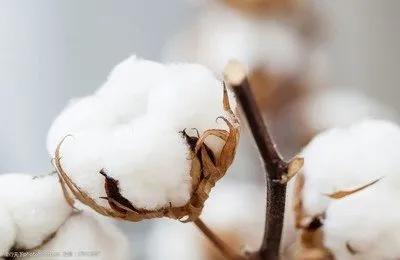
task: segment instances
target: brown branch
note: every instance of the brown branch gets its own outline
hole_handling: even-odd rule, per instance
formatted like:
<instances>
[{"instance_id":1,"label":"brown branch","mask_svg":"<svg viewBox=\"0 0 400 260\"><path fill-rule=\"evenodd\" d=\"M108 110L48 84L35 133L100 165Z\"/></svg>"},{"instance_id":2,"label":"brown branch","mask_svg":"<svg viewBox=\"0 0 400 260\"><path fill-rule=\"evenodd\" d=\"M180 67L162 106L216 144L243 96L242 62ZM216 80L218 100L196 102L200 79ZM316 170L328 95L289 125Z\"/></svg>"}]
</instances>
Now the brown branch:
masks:
<instances>
[{"instance_id":1,"label":"brown branch","mask_svg":"<svg viewBox=\"0 0 400 260\"><path fill-rule=\"evenodd\" d=\"M226 82L231 86L242 109L245 115L263 161L266 172L266 188L267 192L266 215L266 220L264 237L262 245L259 251L253 254L250 258L266 259L270 260L279 259L279 254L283 225L285 207L286 189L286 183L291 176L288 177L290 170L290 164L284 161L279 154L263 120L261 113L258 108L253 94L249 86L245 68L239 63L235 61L231 61L226 67L224 72Z\"/></svg>"},{"instance_id":2,"label":"brown branch","mask_svg":"<svg viewBox=\"0 0 400 260\"><path fill-rule=\"evenodd\" d=\"M210 230L204 222L199 218L198 218L193 222L209 240L221 253L223 255L228 259L231 260L244 260L245 258L235 253L230 247L225 244L225 242L220 239L214 232Z\"/></svg>"}]
</instances>

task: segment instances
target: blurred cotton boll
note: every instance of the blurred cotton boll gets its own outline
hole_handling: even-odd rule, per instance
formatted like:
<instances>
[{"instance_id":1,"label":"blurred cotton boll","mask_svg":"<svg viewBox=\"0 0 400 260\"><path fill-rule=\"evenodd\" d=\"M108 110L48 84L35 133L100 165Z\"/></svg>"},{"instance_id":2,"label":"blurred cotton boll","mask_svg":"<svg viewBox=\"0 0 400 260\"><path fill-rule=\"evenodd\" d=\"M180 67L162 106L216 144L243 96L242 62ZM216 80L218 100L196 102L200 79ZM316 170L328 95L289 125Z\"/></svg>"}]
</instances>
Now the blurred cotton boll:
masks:
<instances>
[{"instance_id":1,"label":"blurred cotton boll","mask_svg":"<svg viewBox=\"0 0 400 260\"><path fill-rule=\"evenodd\" d=\"M15 241L13 241L13 247L30 249L40 245L53 233L62 225L72 212L72 208L66 203L57 178L56 176L46 176L35 178L29 175L19 174L2 174L0 177L0 197L12 220L11 229L14 225L16 229Z\"/></svg>"},{"instance_id":2,"label":"blurred cotton boll","mask_svg":"<svg viewBox=\"0 0 400 260\"><path fill-rule=\"evenodd\" d=\"M0 178L0 198L2 205L0 212L0 256L7 256L12 257L19 253L22 259L28 259L31 255L33 260L38 257L56 259L65 258L66 254L71 254L75 256L82 252L82 257L102 259L128 260L127 239L114 225L111 221L107 221L101 216L85 211L74 211L67 202L62 191L60 184L56 175L46 175L35 177L23 174L2 174ZM95 255L84 255L85 253Z\"/></svg>"},{"instance_id":3,"label":"blurred cotton boll","mask_svg":"<svg viewBox=\"0 0 400 260\"><path fill-rule=\"evenodd\" d=\"M227 180L220 183L211 194L208 200L201 216L202 220L231 247L239 251L245 248L251 250L256 250L260 244L264 229L265 195L262 187L255 185ZM185 259L204 260L210 260L223 259L221 255L196 227L190 224L174 223L170 221L159 221L154 227L152 232L147 241L147 254L149 259L155 260L159 260L167 258L177 260Z\"/></svg>"},{"instance_id":4,"label":"blurred cotton boll","mask_svg":"<svg viewBox=\"0 0 400 260\"><path fill-rule=\"evenodd\" d=\"M370 119L384 119L397 121L398 117L395 111L391 108L358 91L353 90L350 88L342 88L333 86L328 88L323 88L314 90L298 98L291 103L282 108L280 112L274 118L273 133L276 133L278 146L282 148L283 154L291 156L299 151L303 146L307 145L312 138L319 133L325 130L337 127L347 127L358 121Z\"/></svg>"},{"instance_id":5,"label":"blurred cotton boll","mask_svg":"<svg viewBox=\"0 0 400 260\"><path fill-rule=\"evenodd\" d=\"M16 226L13 221L12 217L3 203L1 203L0 206L0 235L1 233L0 240L0 256L6 255L13 246L15 241L17 232L16 227ZM0 259L2 259L1 256Z\"/></svg>"},{"instance_id":6,"label":"blurred cotton boll","mask_svg":"<svg viewBox=\"0 0 400 260\"><path fill-rule=\"evenodd\" d=\"M128 241L126 236L122 234L120 230L110 221L101 216L91 212L83 211L72 216L59 228L54 238L39 249L32 252L34 256L35 253L40 254L52 253L56 254L51 259L57 260L65 259L70 253L69 257L79 259L86 259L107 260L111 259L120 260L130 260L129 254ZM35 259L38 257L26 257L21 259Z\"/></svg>"},{"instance_id":7,"label":"blurred cotton boll","mask_svg":"<svg viewBox=\"0 0 400 260\"><path fill-rule=\"evenodd\" d=\"M317 132L334 127L347 126L358 120L369 118L378 118L395 119L395 112L386 106L371 98L370 98L362 93L346 88L333 88L331 89L324 89L313 93L304 100L305 113L310 125Z\"/></svg>"},{"instance_id":8,"label":"blurred cotton boll","mask_svg":"<svg viewBox=\"0 0 400 260\"><path fill-rule=\"evenodd\" d=\"M210 3L197 22L183 34L179 35L166 47L165 58L168 61L178 61L187 60L200 63L209 67L219 75L228 61L232 59L237 59L247 65L250 69L254 69L262 67L273 73L277 73L292 74L298 72L303 61L304 55L306 51L306 47L296 29L285 23L272 19L260 17L251 17L229 8L219 3Z\"/></svg>"}]
</instances>

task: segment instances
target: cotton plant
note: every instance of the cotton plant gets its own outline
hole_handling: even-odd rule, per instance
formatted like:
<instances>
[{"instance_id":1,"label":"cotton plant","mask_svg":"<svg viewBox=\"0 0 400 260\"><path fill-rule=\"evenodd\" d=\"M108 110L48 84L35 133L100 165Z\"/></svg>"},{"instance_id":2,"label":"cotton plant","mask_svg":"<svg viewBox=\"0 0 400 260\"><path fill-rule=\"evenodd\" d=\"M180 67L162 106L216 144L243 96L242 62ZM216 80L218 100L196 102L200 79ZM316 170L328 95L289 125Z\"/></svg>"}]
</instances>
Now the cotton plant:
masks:
<instances>
[{"instance_id":1,"label":"cotton plant","mask_svg":"<svg viewBox=\"0 0 400 260\"><path fill-rule=\"evenodd\" d=\"M400 237L395 233L400 224L398 218L399 214L395 202L399 196L398 189L399 185L398 162L400 139L400 127L388 121L380 120L365 120L347 127L328 130L316 136L302 152L305 162L302 172L297 176L294 188L294 216L296 227L299 231L298 239L296 247L292 249L296 259L395 259L399 254L397 245Z\"/></svg>"},{"instance_id":2,"label":"cotton plant","mask_svg":"<svg viewBox=\"0 0 400 260\"><path fill-rule=\"evenodd\" d=\"M26 259L51 257L51 259L62 259L69 252L78 253L78 249L83 253L95 253L95 255L86 255L87 259L108 259L112 255L121 260L128 259L127 248L127 238L111 223L105 223L98 216L81 211L74 211L66 201L56 175L46 175L35 177L25 174L12 174L0 174L0 200L2 205L0 211L0 258L19 258Z\"/></svg>"}]
</instances>

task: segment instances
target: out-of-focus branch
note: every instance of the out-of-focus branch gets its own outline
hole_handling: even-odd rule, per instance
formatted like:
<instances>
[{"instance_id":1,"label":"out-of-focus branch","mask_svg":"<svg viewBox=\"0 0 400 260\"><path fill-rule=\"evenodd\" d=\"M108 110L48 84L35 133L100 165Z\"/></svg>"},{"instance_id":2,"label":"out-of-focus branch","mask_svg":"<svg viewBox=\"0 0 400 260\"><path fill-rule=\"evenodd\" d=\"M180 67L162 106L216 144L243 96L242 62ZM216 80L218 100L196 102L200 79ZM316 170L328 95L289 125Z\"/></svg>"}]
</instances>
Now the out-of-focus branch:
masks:
<instances>
[{"instance_id":1,"label":"out-of-focus branch","mask_svg":"<svg viewBox=\"0 0 400 260\"><path fill-rule=\"evenodd\" d=\"M240 62L232 61L226 67L224 72L226 81L231 87L236 95L236 97L241 106L263 161L266 172L266 189L267 193L265 233L262 245L259 251L252 254L251 258L273 260L279 258L280 245L282 233L285 207L286 189L286 183L301 167L302 163L302 159L296 159L289 163L283 160L278 152L265 124L260 111L257 106L254 96L250 88L245 68Z\"/></svg>"},{"instance_id":2,"label":"out-of-focus branch","mask_svg":"<svg viewBox=\"0 0 400 260\"><path fill-rule=\"evenodd\" d=\"M210 229L207 226L200 218L199 218L194 221L194 223L209 240L227 259L232 260L242 260L246 259L244 257L237 254L228 246Z\"/></svg>"}]
</instances>

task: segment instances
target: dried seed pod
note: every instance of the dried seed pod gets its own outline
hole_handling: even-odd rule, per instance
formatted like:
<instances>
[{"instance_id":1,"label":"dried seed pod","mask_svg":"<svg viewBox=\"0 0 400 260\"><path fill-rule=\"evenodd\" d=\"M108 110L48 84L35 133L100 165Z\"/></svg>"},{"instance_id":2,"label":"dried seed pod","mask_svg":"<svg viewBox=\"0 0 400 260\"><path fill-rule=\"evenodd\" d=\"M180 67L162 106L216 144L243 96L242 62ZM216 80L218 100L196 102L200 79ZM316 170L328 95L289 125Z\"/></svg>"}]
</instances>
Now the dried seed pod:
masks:
<instances>
[{"instance_id":1,"label":"dried seed pod","mask_svg":"<svg viewBox=\"0 0 400 260\"><path fill-rule=\"evenodd\" d=\"M119 107L121 102L131 102L123 93L128 90L132 93L131 98L138 100L137 95L142 94L142 98L147 106L140 115L124 112L129 118L121 123L115 118L116 123L85 127L79 122L85 118L79 118L77 124L69 111L77 111L74 107L68 109L57 120L52 133L59 133L57 137L50 140L57 140L62 135L72 134L60 142L54 152L54 162L66 197L71 204L77 199L103 215L135 222L144 219L167 217L187 221L195 220L199 216L211 190L217 181L224 176L233 161L239 139L239 122L231 107L228 90L210 72L200 65L176 65L166 66L154 63L148 72L155 72L156 76L142 78L136 84L123 87L112 84L120 78L128 78L143 77L143 73L139 74L145 61L132 58L122 64L123 69L117 67L118 74L113 73L107 83L95 95L87 98L91 103L95 98L104 103L106 98L115 97L114 104ZM84 100L78 106L88 105L88 118L103 117ZM110 117L119 118L120 111L109 111ZM63 126L62 117L71 120L70 125ZM185 129L195 128L196 134L192 135ZM134 89L148 86L139 93ZM98 95L107 91L108 96ZM222 128L220 122L226 124Z\"/></svg>"}]
</instances>

